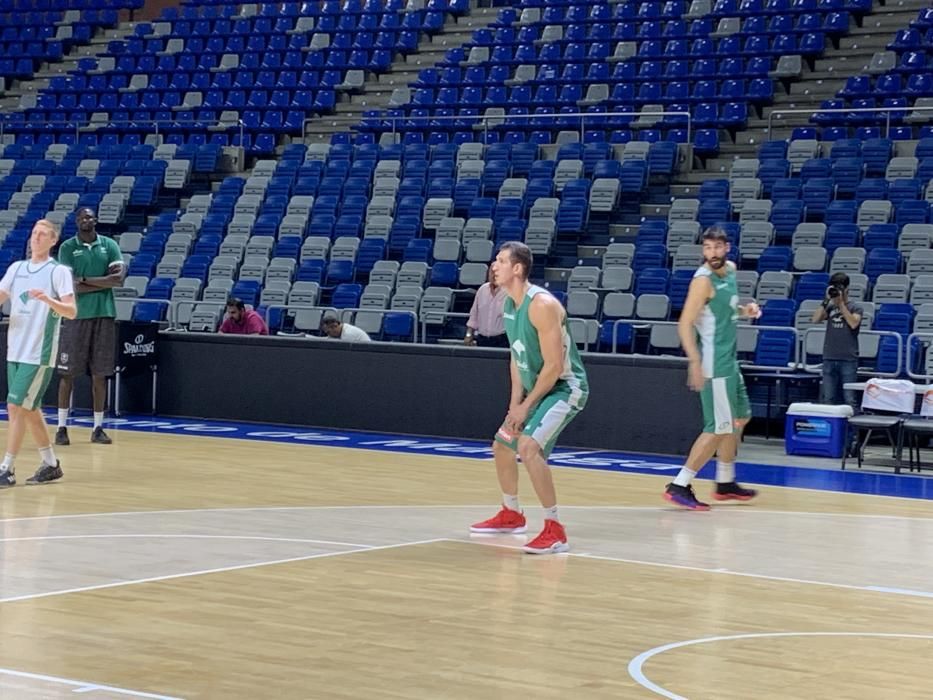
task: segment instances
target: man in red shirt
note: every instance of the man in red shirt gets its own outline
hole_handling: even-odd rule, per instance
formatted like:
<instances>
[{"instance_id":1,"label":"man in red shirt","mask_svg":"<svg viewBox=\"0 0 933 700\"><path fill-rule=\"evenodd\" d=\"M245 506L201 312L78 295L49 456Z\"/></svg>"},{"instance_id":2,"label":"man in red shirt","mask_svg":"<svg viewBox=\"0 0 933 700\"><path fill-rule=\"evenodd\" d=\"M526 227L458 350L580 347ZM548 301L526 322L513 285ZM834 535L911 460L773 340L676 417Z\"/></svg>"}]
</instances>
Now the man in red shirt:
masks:
<instances>
[{"instance_id":1,"label":"man in red shirt","mask_svg":"<svg viewBox=\"0 0 933 700\"><path fill-rule=\"evenodd\" d=\"M237 298L231 298L227 300L226 311L227 315L218 332L223 334L268 335L268 327L260 314L251 309L247 309L243 301Z\"/></svg>"}]
</instances>

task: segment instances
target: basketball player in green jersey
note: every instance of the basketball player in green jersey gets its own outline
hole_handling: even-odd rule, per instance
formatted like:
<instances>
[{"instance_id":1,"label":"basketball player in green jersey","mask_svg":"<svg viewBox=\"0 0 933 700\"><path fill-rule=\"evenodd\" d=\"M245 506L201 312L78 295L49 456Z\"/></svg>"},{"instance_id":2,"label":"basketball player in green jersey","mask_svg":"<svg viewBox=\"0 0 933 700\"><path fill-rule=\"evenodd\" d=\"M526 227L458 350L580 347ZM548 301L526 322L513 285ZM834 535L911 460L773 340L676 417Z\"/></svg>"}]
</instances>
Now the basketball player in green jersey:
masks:
<instances>
[{"instance_id":1,"label":"basketball player in green jersey","mask_svg":"<svg viewBox=\"0 0 933 700\"><path fill-rule=\"evenodd\" d=\"M709 510L709 505L696 499L691 483L696 474L713 456L717 456L714 499L747 501L756 496L756 491L744 488L735 482L735 460L739 437L751 414L747 393L737 358L737 321L738 317L759 318L761 311L755 302L739 307L735 265L726 259L730 248L726 234L721 228L711 227L704 232L702 239L704 264L695 272L678 326L681 343L689 360L688 383L691 389L700 393L704 420L703 431L694 444L684 466L672 483L668 484L664 495L665 499L681 507L696 510Z\"/></svg>"},{"instance_id":2,"label":"basketball player in green jersey","mask_svg":"<svg viewBox=\"0 0 933 700\"><path fill-rule=\"evenodd\" d=\"M588 382L582 362L570 334L565 310L559 301L544 289L529 283L528 278L532 265L532 253L524 243L508 242L503 244L492 266L496 284L506 290L503 318L510 349L511 395L508 413L494 440L493 449L498 478L503 496L503 507L493 518L473 525L470 531L481 533L524 533L527 523L518 501L518 471L516 455L520 456L544 511L543 531L523 548L527 553L538 554L566 552L569 548L565 531L559 519L555 490L547 459L560 433L585 405L588 395Z\"/></svg>"}]
</instances>

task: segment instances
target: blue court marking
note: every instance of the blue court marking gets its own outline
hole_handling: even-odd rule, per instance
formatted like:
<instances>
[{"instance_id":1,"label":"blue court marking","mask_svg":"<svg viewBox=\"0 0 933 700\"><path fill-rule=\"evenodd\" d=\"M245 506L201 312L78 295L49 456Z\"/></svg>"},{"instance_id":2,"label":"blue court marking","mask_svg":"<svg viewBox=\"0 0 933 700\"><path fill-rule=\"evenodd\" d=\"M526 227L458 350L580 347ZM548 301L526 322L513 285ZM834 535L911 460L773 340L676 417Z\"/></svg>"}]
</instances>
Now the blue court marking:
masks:
<instances>
[{"instance_id":1,"label":"blue court marking","mask_svg":"<svg viewBox=\"0 0 933 700\"><path fill-rule=\"evenodd\" d=\"M490 442L416 437L387 434L209 420L196 420L128 415L121 418L105 419L104 427L143 432L174 434L375 450L409 454L427 454L477 459L491 459ZM737 479L745 483L846 493L933 500L933 478L915 475L770 465L740 462L736 466ZM559 467L569 467L626 473L673 476L683 462L684 458L611 451L558 449L551 455L550 464ZM89 427L94 423L92 417L78 413L69 420L72 425ZM706 465L700 477L712 477L712 465ZM7 418L6 408L0 405L0 419ZM56 412L47 411L53 426Z\"/></svg>"}]
</instances>

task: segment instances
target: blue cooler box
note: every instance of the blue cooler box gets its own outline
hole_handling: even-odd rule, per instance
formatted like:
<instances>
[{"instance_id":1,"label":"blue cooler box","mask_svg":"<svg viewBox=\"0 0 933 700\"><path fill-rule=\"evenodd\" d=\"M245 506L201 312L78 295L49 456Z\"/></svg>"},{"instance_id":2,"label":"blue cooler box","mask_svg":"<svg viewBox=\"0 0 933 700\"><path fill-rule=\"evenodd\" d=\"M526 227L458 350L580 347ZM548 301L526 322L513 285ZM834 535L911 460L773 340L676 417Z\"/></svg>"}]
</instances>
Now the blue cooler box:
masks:
<instances>
[{"instance_id":1,"label":"blue cooler box","mask_svg":"<svg viewBox=\"0 0 933 700\"><path fill-rule=\"evenodd\" d=\"M852 408L847 405L827 405L807 403L795 403L790 405L786 413L785 434L785 452L789 455L811 456L841 458L845 450L848 417L852 415Z\"/></svg>"}]
</instances>

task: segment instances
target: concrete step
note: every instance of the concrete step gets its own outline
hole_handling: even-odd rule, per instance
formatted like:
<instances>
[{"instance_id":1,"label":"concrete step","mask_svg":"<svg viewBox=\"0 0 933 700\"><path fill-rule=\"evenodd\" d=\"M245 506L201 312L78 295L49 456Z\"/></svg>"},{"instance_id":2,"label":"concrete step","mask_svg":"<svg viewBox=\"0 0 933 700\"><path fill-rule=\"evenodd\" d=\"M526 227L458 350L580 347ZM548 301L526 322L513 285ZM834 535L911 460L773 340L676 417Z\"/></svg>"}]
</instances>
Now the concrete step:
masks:
<instances>
[{"instance_id":1,"label":"concrete step","mask_svg":"<svg viewBox=\"0 0 933 700\"><path fill-rule=\"evenodd\" d=\"M366 82L362 87L362 93L353 96L356 97L368 97L372 99L377 99L384 95L387 101L395 89L396 88L375 82Z\"/></svg>"},{"instance_id":2,"label":"concrete step","mask_svg":"<svg viewBox=\"0 0 933 700\"><path fill-rule=\"evenodd\" d=\"M709 172L728 172L731 168L736 156L721 154L717 157L708 159L703 170Z\"/></svg>"},{"instance_id":3,"label":"concrete step","mask_svg":"<svg viewBox=\"0 0 933 700\"><path fill-rule=\"evenodd\" d=\"M821 79L811 79L791 84L790 95L784 95L780 93L776 93L775 98L776 103L785 99L792 100L802 95L815 95L820 94L833 95L844 87L846 82L845 78Z\"/></svg>"},{"instance_id":4,"label":"concrete step","mask_svg":"<svg viewBox=\"0 0 933 700\"><path fill-rule=\"evenodd\" d=\"M767 129L758 127L756 128L751 128L737 134L737 139L736 146L754 146L755 149L762 142L768 140ZM792 133L792 129L782 125L776 125L772 130L772 139L789 139Z\"/></svg>"},{"instance_id":5,"label":"concrete step","mask_svg":"<svg viewBox=\"0 0 933 700\"><path fill-rule=\"evenodd\" d=\"M410 66L431 67L440 62L443 61L446 50L426 50L419 51L409 54L405 57L404 63Z\"/></svg>"},{"instance_id":6,"label":"concrete step","mask_svg":"<svg viewBox=\"0 0 933 700\"><path fill-rule=\"evenodd\" d=\"M398 71L391 73L383 73L375 78L380 85L394 89L398 87L404 87L414 82L418 79L418 71L413 69L412 70Z\"/></svg>"},{"instance_id":7,"label":"concrete step","mask_svg":"<svg viewBox=\"0 0 933 700\"><path fill-rule=\"evenodd\" d=\"M916 18L918 10L904 11L882 12L866 16L861 27L851 27L849 36L855 37L862 36L881 35L885 32L889 33L892 39L895 32L899 29L906 28L911 20Z\"/></svg>"},{"instance_id":8,"label":"concrete step","mask_svg":"<svg viewBox=\"0 0 933 700\"><path fill-rule=\"evenodd\" d=\"M670 205L650 204L642 204L640 207L640 212L641 216L645 217L658 218L662 217L666 218L670 209Z\"/></svg>"},{"instance_id":9,"label":"concrete step","mask_svg":"<svg viewBox=\"0 0 933 700\"><path fill-rule=\"evenodd\" d=\"M847 76L861 72L870 62L872 57L876 51L872 49L865 50L857 49L848 49L845 55L835 54L828 51L826 57L816 60L814 64L814 72L823 72L823 71L840 73Z\"/></svg>"},{"instance_id":10,"label":"concrete step","mask_svg":"<svg viewBox=\"0 0 933 700\"><path fill-rule=\"evenodd\" d=\"M671 185L670 191L672 196L676 198L697 198L699 191L699 186L695 183L686 183L684 184Z\"/></svg>"},{"instance_id":11,"label":"concrete step","mask_svg":"<svg viewBox=\"0 0 933 700\"><path fill-rule=\"evenodd\" d=\"M840 40L839 51L844 52L851 50L870 50L872 53L885 50L886 45L892 41L893 37L890 33L876 31L869 34L849 36L842 37Z\"/></svg>"},{"instance_id":12,"label":"concrete step","mask_svg":"<svg viewBox=\"0 0 933 700\"><path fill-rule=\"evenodd\" d=\"M632 242L637 235L639 227L636 225L624 224L609 224L609 234L611 238L615 239L615 242L623 242L623 239L627 239Z\"/></svg>"},{"instance_id":13,"label":"concrete step","mask_svg":"<svg viewBox=\"0 0 933 700\"><path fill-rule=\"evenodd\" d=\"M462 46L470 41L474 30L469 28L458 28L450 30L445 30L431 37L429 44L430 47L434 48L448 50L446 49Z\"/></svg>"}]
</instances>

